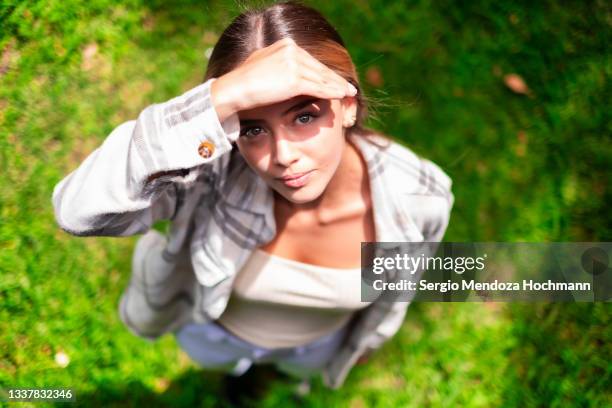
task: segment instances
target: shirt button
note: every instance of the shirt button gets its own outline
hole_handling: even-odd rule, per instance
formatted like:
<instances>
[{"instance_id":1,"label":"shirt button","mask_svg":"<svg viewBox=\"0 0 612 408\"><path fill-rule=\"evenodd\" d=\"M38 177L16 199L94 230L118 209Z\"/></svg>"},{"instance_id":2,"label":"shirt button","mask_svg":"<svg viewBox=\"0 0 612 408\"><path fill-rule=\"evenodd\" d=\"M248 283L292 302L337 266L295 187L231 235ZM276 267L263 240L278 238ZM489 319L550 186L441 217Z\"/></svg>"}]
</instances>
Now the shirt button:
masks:
<instances>
[{"instance_id":1,"label":"shirt button","mask_svg":"<svg viewBox=\"0 0 612 408\"><path fill-rule=\"evenodd\" d=\"M202 141L198 148L198 152L201 157L205 158L209 158L213 155L215 148L214 144L208 141Z\"/></svg>"}]
</instances>

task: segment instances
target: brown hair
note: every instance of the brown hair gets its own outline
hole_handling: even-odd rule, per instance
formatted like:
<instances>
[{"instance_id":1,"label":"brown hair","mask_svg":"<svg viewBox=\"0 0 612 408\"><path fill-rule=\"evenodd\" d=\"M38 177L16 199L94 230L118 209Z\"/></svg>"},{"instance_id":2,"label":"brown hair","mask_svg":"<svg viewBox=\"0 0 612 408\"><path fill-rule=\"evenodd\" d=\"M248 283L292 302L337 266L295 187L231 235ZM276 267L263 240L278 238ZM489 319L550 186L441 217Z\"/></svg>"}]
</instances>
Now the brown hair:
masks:
<instances>
[{"instance_id":1,"label":"brown hair","mask_svg":"<svg viewBox=\"0 0 612 408\"><path fill-rule=\"evenodd\" d=\"M357 72L351 57L347 50L341 37L337 31L320 12L297 1L284 1L262 8L248 9L236 17L223 32L218 40L210 57L204 80L204 82L211 78L217 78L233 70L248 58L257 49L264 48L284 38L290 38L315 58L344 78L358 89L357 97L357 112L355 124L346 131L365 136L370 141L374 141L368 137L375 133L384 138L389 138L364 126L365 121L368 117L368 101L361 88Z\"/></svg>"}]
</instances>

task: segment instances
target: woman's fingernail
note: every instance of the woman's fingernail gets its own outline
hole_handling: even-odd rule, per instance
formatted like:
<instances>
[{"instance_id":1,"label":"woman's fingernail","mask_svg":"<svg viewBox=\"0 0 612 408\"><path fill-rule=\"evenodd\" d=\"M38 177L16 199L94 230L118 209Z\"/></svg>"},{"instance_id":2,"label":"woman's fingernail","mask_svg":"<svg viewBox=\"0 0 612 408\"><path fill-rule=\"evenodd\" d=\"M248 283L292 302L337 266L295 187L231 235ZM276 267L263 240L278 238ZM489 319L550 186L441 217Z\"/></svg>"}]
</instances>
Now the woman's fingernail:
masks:
<instances>
[{"instance_id":1,"label":"woman's fingernail","mask_svg":"<svg viewBox=\"0 0 612 408\"><path fill-rule=\"evenodd\" d=\"M356 87L350 83L348 85L349 90L349 94L352 96L355 96L357 93L358 92Z\"/></svg>"}]
</instances>

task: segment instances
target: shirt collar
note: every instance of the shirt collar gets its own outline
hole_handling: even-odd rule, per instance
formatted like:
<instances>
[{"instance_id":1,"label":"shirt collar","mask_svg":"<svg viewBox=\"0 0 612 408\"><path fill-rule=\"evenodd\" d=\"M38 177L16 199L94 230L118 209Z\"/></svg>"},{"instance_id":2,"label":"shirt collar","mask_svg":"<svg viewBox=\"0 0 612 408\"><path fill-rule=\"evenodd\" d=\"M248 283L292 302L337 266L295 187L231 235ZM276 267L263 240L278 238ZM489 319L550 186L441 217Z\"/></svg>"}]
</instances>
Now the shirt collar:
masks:
<instances>
[{"instance_id":1,"label":"shirt collar","mask_svg":"<svg viewBox=\"0 0 612 408\"><path fill-rule=\"evenodd\" d=\"M387 168L393 164L386 158L384 150L387 147L380 147L361 136L354 135L351 139L360 150L365 160L368 170L372 200L374 218L376 229L376 242L421 242L424 238L400 196L402 180L397 180ZM390 144L394 142L378 136L373 136L377 143L385 143Z\"/></svg>"}]
</instances>

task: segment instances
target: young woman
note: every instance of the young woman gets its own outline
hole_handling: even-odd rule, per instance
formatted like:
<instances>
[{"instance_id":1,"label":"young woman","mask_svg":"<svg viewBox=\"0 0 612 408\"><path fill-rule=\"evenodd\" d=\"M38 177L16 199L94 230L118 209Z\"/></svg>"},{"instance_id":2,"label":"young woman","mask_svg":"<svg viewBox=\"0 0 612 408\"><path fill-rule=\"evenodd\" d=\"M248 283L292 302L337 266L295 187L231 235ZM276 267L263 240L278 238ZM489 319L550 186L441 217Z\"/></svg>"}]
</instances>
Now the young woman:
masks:
<instances>
[{"instance_id":1,"label":"young woman","mask_svg":"<svg viewBox=\"0 0 612 408\"><path fill-rule=\"evenodd\" d=\"M340 388L352 366L397 333L409 304L381 296L365 303L361 299L361 243L369 241L404 242L440 242L446 229L453 203L450 178L435 164L414 154L411 150L364 126L367 115L366 103L353 62L338 33L317 11L292 1L242 13L223 32L211 55L204 82L174 99L146 107L137 118L117 126L99 147L57 185L52 196L56 218L62 229L77 236L128 236L145 232L136 245L131 280L120 301L120 318L134 334L151 340L172 331L185 351L204 367L223 369L238 377L254 363L271 362L284 371L306 379L320 372L327 387ZM151 228L155 220L172 220L167 238Z\"/></svg>"}]
</instances>

